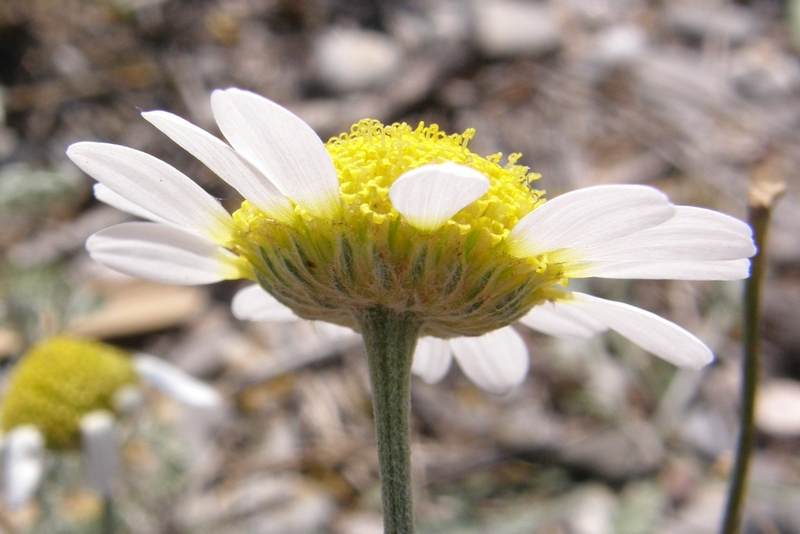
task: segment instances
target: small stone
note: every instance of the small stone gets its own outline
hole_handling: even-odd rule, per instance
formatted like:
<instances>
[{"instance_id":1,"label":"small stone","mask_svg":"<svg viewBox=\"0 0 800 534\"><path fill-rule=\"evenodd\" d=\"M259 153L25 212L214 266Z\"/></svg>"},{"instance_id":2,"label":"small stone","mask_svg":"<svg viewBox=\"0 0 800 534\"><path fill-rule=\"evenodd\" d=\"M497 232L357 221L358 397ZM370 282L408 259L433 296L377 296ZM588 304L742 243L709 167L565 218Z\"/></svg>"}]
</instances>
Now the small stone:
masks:
<instances>
[{"instance_id":1,"label":"small stone","mask_svg":"<svg viewBox=\"0 0 800 534\"><path fill-rule=\"evenodd\" d=\"M644 51L646 44L646 35L643 29L634 25L619 25L607 29L601 32L595 37L591 55L592 59L600 63L611 66L626 65L640 57Z\"/></svg>"},{"instance_id":2,"label":"small stone","mask_svg":"<svg viewBox=\"0 0 800 534\"><path fill-rule=\"evenodd\" d=\"M438 41L449 43L460 42L469 38L472 27L468 5L464 2L458 1L444 1L440 2L434 2L427 8L428 16L433 28L433 37Z\"/></svg>"},{"instance_id":3,"label":"small stone","mask_svg":"<svg viewBox=\"0 0 800 534\"><path fill-rule=\"evenodd\" d=\"M586 430L571 436L567 435L559 451L561 462L587 470L609 480L618 481L638 477L653 471L662 465L665 459L664 446L656 428L649 422L632 420L625 423L619 428L607 428L594 431Z\"/></svg>"},{"instance_id":4,"label":"small stone","mask_svg":"<svg viewBox=\"0 0 800 534\"><path fill-rule=\"evenodd\" d=\"M369 513L359 513L357 512L344 515L340 518L335 527L334 534L383 534L383 523L382 518L379 514Z\"/></svg>"},{"instance_id":5,"label":"small stone","mask_svg":"<svg viewBox=\"0 0 800 534\"><path fill-rule=\"evenodd\" d=\"M763 384L758 394L756 408L756 423L759 430L768 434L779 437L793 437L800 436L800 382L788 379L774 379Z\"/></svg>"},{"instance_id":6,"label":"small stone","mask_svg":"<svg viewBox=\"0 0 800 534\"><path fill-rule=\"evenodd\" d=\"M67 45L59 45L54 51L51 58L53 65L58 72L63 75L71 78L75 78L86 75L90 70L90 62L82 51L75 47Z\"/></svg>"},{"instance_id":7,"label":"small stone","mask_svg":"<svg viewBox=\"0 0 800 534\"><path fill-rule=\"evenodd\" d=\"M613 518L618 506L615 495L607 486L592 484L580 490L573 496L575 500L565 521L568 527L567 531L573 534L610 534L614 532Z\"/></svg>"},{"instance_id":8,"label":"small stone","mask_svg":"<svg viewBox=\"0 0 800 534\"><path fill-rule=\"evenodd\" d=\"M480 51L489 57L532 56L545 54L553 51L559 47L561 40L560 29L547 6L535 4L501 0L488 2L476 1L474 5L477 40Z\"/></svg>"},{"instance_id":9,"label":"small stone","mask_svg":"<svg viewBox=\"0 0 800 534\"><path fill-rule=\"evenodd\" d=\"M384 34L374 31L345 28L334 28L319 35L313 45L311 61L319 81L328 89L338 92L346 92L363 91L384 86L397 75L403 60L403 52L397 43Z\"/></svg>"},{"instance_id":10,"label":"small stone","mask_svg":"<svg viewBox=\"0 0 800 534\"><path fill-rule=\"evenodd\" d=\"M782 51L778 45L771 41L765 40L745 46L738 50L732 55L730 72L731 80L741 94L754 98L775 99L792 94L800 85L800 65L796 57Z\"/></svg>"},{"instance_id":11,"label":"small stone","mask_svg":"<svg viewBox=\"0 0 800 534\"><path fill-rule=\"evenodd\" d=\"M690 501L684 506L677 510L673 517L666 522L658 532L665 534L684 534L688 532L697 533L717 533L722 520L727 492L726 484L715 482L708 482L703 486L698 488Z\"/></svg>"},{"instance_id":12,"label":"small stone","mask_svg":"<svg viewBox=\"0 0 800 534\"><path fill-rule=\"evenodd\" d=\"M682 432L685 440L703 454L713 458L719 457L732 449L735 442L735 437L732 430L717 412L707 408L696 408L687 414L684 418L682 426Z\"/></svg>"}]
</instances>

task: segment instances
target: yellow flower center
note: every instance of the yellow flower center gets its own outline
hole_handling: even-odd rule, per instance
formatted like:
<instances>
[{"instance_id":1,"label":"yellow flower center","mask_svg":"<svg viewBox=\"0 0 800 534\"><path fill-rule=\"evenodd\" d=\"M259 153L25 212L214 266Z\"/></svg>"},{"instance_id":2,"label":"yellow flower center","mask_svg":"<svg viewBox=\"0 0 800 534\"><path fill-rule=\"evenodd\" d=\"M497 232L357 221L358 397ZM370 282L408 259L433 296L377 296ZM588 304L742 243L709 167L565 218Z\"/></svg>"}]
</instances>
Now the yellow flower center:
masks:
<instances>
[{"instance_id":1,"label":"yellow flower center","mask_svg":"<svg viewBox=\"0 0 800 534\"><path fill-rule=\"evenodd\" d=\"M45 341L31 348L18 363L8 383L1 413L3 430L7 431L19 425L32 424L42 432L48 447L55 449L66 449L78 447L80 443L79 423L81 418L89 412L100 409L113 410L112 397L124 385L138 383L138 377L125 353L115 347L98 342L62 336L58 336Z\"/></svg>"},{"instance_id":2,"label":"yellow flower center","mask_svg":"<svg viewBox=\"0 0 800 534\"><path fill-rule=\"evenodd\" d=\"M547 289L566 280L559 267L547 264L546 258L517 258L507 253L505 240L516 223L543 202L543 192L531 189L530 182L540 177L517 163L520 154L509 155L507 164L500 165L501 153L483 158L466 148L475 131L471 129L460 135L445 135L436 125L412 127L404 123L385 126L375 120L363 120L353 126L350 132L331 139L326 145L339 177L342 208L336 220L319 220L297 206L297 224L287 225L270 218L247 202L233 215L239 229L231 248L252 263L255 279L269 292L304 318L322 320L356 328L352 313L375 305L414 314L423 322L423 333L445 338L463 335L478 335L513 322L546 299ZM423 232L411 226L389 201L389 188L400 175L425 164L454 162L478 170L490 180L489 190L433 232Z\"/></svg>"}]
</instances>

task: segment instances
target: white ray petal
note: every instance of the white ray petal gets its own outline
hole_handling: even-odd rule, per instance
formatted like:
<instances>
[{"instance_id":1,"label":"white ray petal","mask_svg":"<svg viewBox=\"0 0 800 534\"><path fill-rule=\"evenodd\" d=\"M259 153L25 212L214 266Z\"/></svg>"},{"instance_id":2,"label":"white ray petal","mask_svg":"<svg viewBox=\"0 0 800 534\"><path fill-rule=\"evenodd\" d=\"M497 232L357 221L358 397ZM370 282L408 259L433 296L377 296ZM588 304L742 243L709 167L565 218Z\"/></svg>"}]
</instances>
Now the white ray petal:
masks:
<instances>
[{"instance_id":1,"label":"white ray petal","mask_svg":"<svg viewBox=\"0 0 800 534\"><path fill-rule=\"evenodd\" d=\"M574 306L568 306L558 301L556 302L547 302L532 309L520 322L531 329L557 337L564 338L589 338L607 330L609 327Z\"/></svg>"},{"instance_id":2,"label":"white ray petal","mask_svg":"<svg viewBox=\"0 0 800 534\"><path fill-rule=\"evenodd\" d=\"M169 137L175 142L194 156L256 206L270 216L283 222L288 222L294 220L294 210L287 199L276 186L250 163L239 155L228 145L202 129L175 115L164 111L142 112L143 117Z\"/></svg>"},{"instance_id":3,"label":"white ray petal","mask_svg":"<svg viewBox=\"0 0 800 534\"><path fill-rule=\"evenodd\" d=\"M288 307L281 303L271 295L256 284L247 287L237 292L232 301L232 312L235 317L240 320L282 322L289 322L298 321L299 317Z\"/></svg>"},{"instance_id":4,"label":"white ray petal","mask_svg":"<svg viewBox=\"0 0 800 534\"><path fill-rule=\"evenodd\" d=\"M750 258L756 251L749 226L732 217L706 209L684 206L678 206L673 218L657 226L605 243L597 243L581 249L581 257L589 261L685 261L732 260Z\"/></svg>"},{"instance_id":5,"label":"white ray petal","mask_svg":"<svg viewBox=\"0 0 800 534\"><path fill-rule=\"evenodd\" d=\"M750 260L745 259L737 260L705 261L614 261L579 264L569 266L566 275L572 278L596 277L618 279L659 279L682 280L740 280L748 277L750 272Z\"/></svg>"},{"instance_id":6,"label":"white ray petal","mask_svg":"<svg viewBox=\"0 0 800 534\"><path fill-rule=\"evenodd\" d=\"M424 231L433 231L440 227L462 209L482 196L490 188L490 181L479 171L463 165L449 163L425 165L402 174L391 186L389 196L394 207L414 227Z\"/></svg>"},{"instance_id":7,"label":"white ray petal","mask_svg":"<svg viewBox=\"0 0 800 534\"><path fill-rule=\"evenodd\" d=\"M751 239L753 234L752 229L747 223L729 215L713 210L704 208L689 206L676 206L676 217L678 220L691 225L708 229L729 231Z\"/></svg>"},{"instance_id":8,"label":"white ray petal","mask_svg":"<svg viewBox=\"0 0 800 534\"><path fill-rule=\"evenodd\" d=\"M31 500L39 486L44 469L44 440L40 432L32 425L22 425L11 430L6 436L4 445L3 472L4 498L6 506L11 510L19 509Z\"/></svg>"},{"instance_id":9,"label":"white ray petal","mask_svg":"<svg viewBox=\"0 0 800 534\"><path fill-rule=\"evenodd\" d=\"M454 356L465 375L478 386L488 392L500 395L506 394L524 381L529 369L529 358L527 346L518 333L512 327L505 327L478 337L465 337L450 339L450 345Z\"/></svg>"},{"instance_id":10,"label":"white ray petal","mask_svg":"<svg viewBox=\"0 0 800 534\"><path fill-rule=\"evenodd\" d=\"M204 408L214 408L220 406L223 401L221 396L215 389L185 373L176 367L157 357L141 353L134 356L134 367L145 385L153 388L189 406Z\"/></svg>"},{"instance_id":11,"label":"white ray petal","mask_svg":"<svg viewBox=\"0 0 800 534\"><path fill-rule=\"evenodd\" d=\"M678 366L697 369L702 367L713 361L713 355L710 349L695 336L677 325L645 310L626 304L607 300L581 293L574 292L561 303L565 305L573 305L583 312L603 322L610 328L646 350Z\"/></svg>"},{"instance_id":12,"label":"white ray petal","mask_svg":"<svg viewBox=\"0 0 800 534\"><path fill-rule=\"evenodd\" d=\"M78 167L119 195L149 212L177 226L198 231L222 241L226 239L233 224L230 216L218 202L188 177L164 162L148 154L123 146L101 143L82 142L71 145L66 153Z\"/></svg>"},{"instance_id":13,"label":"white ray petal","mask_svg":"<svg viewBox=\"0 0 800 534\"><path fill-rule=\"evenodd\" d=\"M662 223L670 219L675 212L665 195L654 188L637 185L605 185L585 188L567 193L548 201L520 220L510 233L508 240L510 253L522 257L533 256L562 249L570 249L609 241Z\"/></svg>"},{"instance_id":14,"label":"white ray petal","mask_svg":"<svg viewBox=\"0 0 800 534\"><path fill-rule=\"evenodd\" d=\"M422 337L418 340L413 359L412 368L412 372L426 382L430 384L435 384L442 380L446 375L450 367L452 360L451 349L448 341L442 339L431 337Z\"/></svg>"},{"instance_id":15,"label":"white ray petal","mask_svg":"<svg viewBox=\"0 0 800 534\"><path fill-rule=\"evenodd\" d=\"M93 192L96 199L119 210L141 218L156 222L167 223L169 222L148 211L138 205L131 202L113 191L101 183L95 183L93 187Z\"/></svg>"},{"instance_id":16,"label":"white ray petal","mask_svg":"<svg viewBox=\"0 0 800 534\"><path fill-rule=\"evenodd\" d=\"M79 422L84 460L88 470L88 476L95 490L101 495L106 497L111 495L114 482L117 476L119 445L116 440L116 421L113 415L105 410L97 410L84 415Z\"/></svg>"},{"instance_id":17,"label":"white ray petal","mask_svg":"<svg viewBox=\"0 0 800 534\"><path fill-rule=\"evenodd\" d=\"M145 222L130 222L113 226L90 236L86 243L87 250L94 260L120 272L159 283L185 285L207 284L223 280L240 278L241 274L236 266L234 255L205 238L172 226Z\"/></svg>"},{"instance_id":18,"label":"white ray petal","mask_svg":"<svg viewBox=\"0 0 800 534\"><path fill-rule=\"evenodd\" d=\"M250 161L288 197L297 204L317 217L333 218L340 208L338 177L332 161L324 145L312 128L291 112L275 103L251 92L232 88L225 90L217 90L212 93L211 100L212 109L219 128L235 150Z\"/></svg>"}]
</instances>

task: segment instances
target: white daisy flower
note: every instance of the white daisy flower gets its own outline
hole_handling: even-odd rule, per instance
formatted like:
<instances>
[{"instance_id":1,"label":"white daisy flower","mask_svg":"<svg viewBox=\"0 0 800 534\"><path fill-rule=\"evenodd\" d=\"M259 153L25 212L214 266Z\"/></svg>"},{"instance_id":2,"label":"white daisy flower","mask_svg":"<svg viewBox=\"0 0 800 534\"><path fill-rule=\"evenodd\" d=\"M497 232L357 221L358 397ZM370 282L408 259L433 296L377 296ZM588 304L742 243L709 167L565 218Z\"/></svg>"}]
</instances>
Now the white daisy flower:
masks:
<instances>
[{"instance_id":1,"label":"white daisy flower","mask_svg":"<svg viewBox=\"0 0 800 534\"><path fill-rule=\"evenodd\" d=\"M447 136L435 127L361 121L348 132L324 144L307 124L283 107L252 93L237 89L217 90L210 97L215 119L227 143L163 110L143 113L145 118L237 190L247 201L232 215L184 174L154 157L126 147L88 141L69 147L68 157L100 183L94 188L97 199L150 221L124 223L99 232L86 241L92 258L122 272L162 283L201 284L246 277L258 283L241 290L233 300L233 313L240 319L286 321L300 318L323 321L359 330L364 310L380 308L411 318L420 327L413 372L429 382L441 380L454 358L470 380L491 393L504 394L522 382L528 371L527 347L510 325L515 322L555 336L589 337L612 329L652 353L681 367L700 368L713 360L712 353L698 338L676 325L642 309L566 289L570 279L589 277L700 280L734 280L748 277L749 259L755 251L749 226L739 220L708 209L673 205L664 194L649 186L608 185L585 188L544 201L543 193L529 186L539 176L516 164L517 153L501 166L499 154L483 158L466 148L475 131Z\"/></svg>"}]
</instances>

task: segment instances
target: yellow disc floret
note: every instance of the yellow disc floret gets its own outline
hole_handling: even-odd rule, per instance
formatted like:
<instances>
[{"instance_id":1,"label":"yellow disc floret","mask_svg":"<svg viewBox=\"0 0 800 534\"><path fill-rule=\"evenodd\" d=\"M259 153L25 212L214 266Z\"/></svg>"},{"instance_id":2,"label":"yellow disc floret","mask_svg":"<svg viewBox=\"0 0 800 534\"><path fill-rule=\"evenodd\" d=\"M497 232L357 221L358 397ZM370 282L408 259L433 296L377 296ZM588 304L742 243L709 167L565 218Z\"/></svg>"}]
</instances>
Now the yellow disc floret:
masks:
<instances>
[{"instance_id":1,"label":"yellow disc floret","mask_svg":"<svg viewBox=\"0 0 800 534\"><path fill-rule=\"evenodd\" d=\"M8 383L2 406L2 425L5 432L19 425L31 424L38 428L45 438L48 447L55 449L67 449L79 446L80 441L79 426L80 420L85 414L98 409L113 410L112 401L113 395L124 385L137 383L138 379L129 359L124 352L112 346L94 341L58 335L31 348L18 363Z\"/></svg>"},{"instance_id":2,"label":"yellow disc floret","mask_svg":"<svg viewBox=\"0 0 800 534\"><path fill-rule=\"evenodd\" d=\"M436 125L412 127L402 122L386 126L374 120L363 120L353 126L350 132L331 139L326 145L339 177L342 208L336 220L317 219L297 206L297 223L291 226L271 219L246 201L233 216L240 230L231 248L251 262L256 280L270 293L301 316L357 328L352 314L374 305L414 314L422 321L424 334L442 337L478 335L516 321L533 306L545 300L548 288L565 281L562 271L546 264L546 258L519 259L507 253L505 240L516 223L543 202L543 192L532 189L529 184L540 176L515 163L521 155L513 153L502 166L500 153L484 158L466 148L475 132L471 129L459 135L445 135ZM399 176L422 165L454 162L480 171L491 182L487 192L436 229L427 233L411 226L390 202L389 189Z\"/></svg>"},{"instance_id":3,"label":"yellow disc floret","mask_svg":"<svg viewBox=\"0 0 800 534\"><path fill-rule=\"evenodd\" d=\"M376 224L396 220L399 216L389 200L389 188L400 175L426 164L451 162L471 167L483 173L492 182L486 195L458 213L446 226L458 227L460 233L465 235L477 230L494 245L503 239L520 218L530 212L538 202L542 192L531 190L528 184L539 176L528 173L528 168L514 164L521 155L512 153L505 168L499 165L500 153L483 159L466 148L476 131L471 129L460 135L446 135L435 125L425 127L422 123L415 129L404 123L385 126L375 120L363 120L352 127L351 132L330 140L327 146L338 172L342 199L350 218L367 218Z\"/></svg>"}]
</instances>

